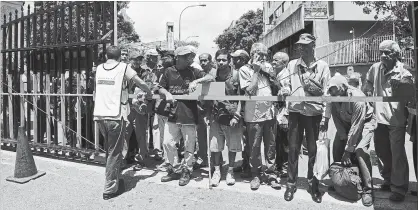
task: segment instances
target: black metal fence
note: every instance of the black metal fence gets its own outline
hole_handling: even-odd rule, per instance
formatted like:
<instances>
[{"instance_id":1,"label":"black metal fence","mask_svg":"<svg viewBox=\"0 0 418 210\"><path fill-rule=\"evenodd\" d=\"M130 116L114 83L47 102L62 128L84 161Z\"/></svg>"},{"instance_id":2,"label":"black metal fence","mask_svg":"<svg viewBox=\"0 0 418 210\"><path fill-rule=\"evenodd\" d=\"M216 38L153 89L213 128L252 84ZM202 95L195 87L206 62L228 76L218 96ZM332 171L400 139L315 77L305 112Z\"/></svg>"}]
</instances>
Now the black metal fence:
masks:
<instances>
[{"instance_id":1,"label":"black metal fence","mask_svg":"<svg viewBox=\"0 0 418 210\"><path fill-rule=\"evenodd\" d=\"M100 51L104 51L113 39L114 2L36 2L33 10L27 5L27 13L22 6L21 11L16 10L14 14L4 15L4 23L1 27L3 35L1 52L3 61L1 74L2 92L2 106L1 139L13 141L17 136L17 127L24 125L28 136L33 145L60 150L70 149L70 151L91 149L100 150L100 145L95 134L95 128L92 116L93 110L94 66L101 62Z\"/></svg>"}]
</instances>

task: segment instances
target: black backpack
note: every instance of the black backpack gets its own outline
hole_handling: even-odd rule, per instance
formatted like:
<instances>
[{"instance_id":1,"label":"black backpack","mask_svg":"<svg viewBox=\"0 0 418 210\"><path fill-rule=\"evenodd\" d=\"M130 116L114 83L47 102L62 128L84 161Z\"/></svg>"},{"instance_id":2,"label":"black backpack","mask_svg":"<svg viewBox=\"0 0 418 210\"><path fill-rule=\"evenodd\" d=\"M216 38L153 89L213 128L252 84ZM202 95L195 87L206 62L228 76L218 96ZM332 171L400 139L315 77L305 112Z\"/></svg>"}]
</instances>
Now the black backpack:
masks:
<instances>
[{"instance_id":1,"label":"black backpack","mask_svg":"<svg viewBox=\"0 0 418 210\"><path fill-rule=\"evenodd\" d=\"M358 166L345 167L339 162L334 162L330 167L329 171L329 175L336 191L339 195L345 198L350 200L357 201L361 198L362 187L361 185L362 181L359 175L360 175Z\"/></svg>"}]
</instances>

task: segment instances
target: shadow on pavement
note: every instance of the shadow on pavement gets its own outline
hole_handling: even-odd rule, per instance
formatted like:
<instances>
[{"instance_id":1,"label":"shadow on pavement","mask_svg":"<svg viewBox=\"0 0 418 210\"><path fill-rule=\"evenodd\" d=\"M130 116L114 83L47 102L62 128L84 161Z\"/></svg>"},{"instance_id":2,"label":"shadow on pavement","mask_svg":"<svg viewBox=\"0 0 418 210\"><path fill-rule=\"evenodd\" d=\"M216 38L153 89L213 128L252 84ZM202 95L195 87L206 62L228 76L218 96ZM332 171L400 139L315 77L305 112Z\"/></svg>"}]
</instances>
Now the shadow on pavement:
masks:
<instances>
[{"instance_id":1,"label":"shadow on pavement","mask_svg":"<svg viewBox=\"0 0 418 210\"><path fill-rule=\"evenodd\" d=\"M121 175L121 178L124 179L125 185L125 192L127 192L135 188L137 184L140 180L144 180L155 176L158 174L158 171L153 171L151 174L147 175L137 175L137 171L138 173L139 171L128 170Z\"/></svg>"}]
</instances>

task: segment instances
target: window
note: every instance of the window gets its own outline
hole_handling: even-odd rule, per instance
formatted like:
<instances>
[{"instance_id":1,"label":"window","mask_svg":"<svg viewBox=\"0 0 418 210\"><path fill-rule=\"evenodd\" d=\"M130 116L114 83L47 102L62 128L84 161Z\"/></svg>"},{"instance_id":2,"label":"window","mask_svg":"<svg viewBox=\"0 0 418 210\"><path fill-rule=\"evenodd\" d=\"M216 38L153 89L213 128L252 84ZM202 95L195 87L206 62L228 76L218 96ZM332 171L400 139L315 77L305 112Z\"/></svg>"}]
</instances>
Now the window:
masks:
<instances>
[{"instance_id":1,"label":"window","mask_svg":"<svg viewBox=\"0 0 418 210\"><path fill-rule=\"evenodd\" d=\"M274 19L274 16L272 14L269 18L269 24L273 24L272 23Z\"/></svg>"},{"instance_id":2,"label":"window","mask_svg":"<svg viewBox=\"0 0 418 210\"><path fill-rule=\"evenodd\" d=\"M268 4L268 8L270 8L271 4L271 2L269 1L266 3Z\"/></svg>"}]
</instances>

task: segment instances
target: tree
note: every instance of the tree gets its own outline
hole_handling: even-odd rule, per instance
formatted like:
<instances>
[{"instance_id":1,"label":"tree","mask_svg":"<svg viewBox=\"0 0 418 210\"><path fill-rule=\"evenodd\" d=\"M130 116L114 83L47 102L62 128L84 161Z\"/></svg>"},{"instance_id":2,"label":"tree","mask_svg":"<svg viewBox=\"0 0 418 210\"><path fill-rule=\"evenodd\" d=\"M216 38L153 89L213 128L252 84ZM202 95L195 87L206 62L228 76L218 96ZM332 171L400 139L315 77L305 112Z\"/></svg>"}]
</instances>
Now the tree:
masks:
<instances>
[{"instance_id":1,"label":"tree","mask_svg":"<svg viewBox=\"0 0 418 210\"><path fill-rule=\"evenodd\" d=\"M412 32L411 27L409 22L404 20L408 19L407 13L408 1L354 1L353 3L360 6L363 6L363 13L368 14L375 14L374 19L378 20L380 16L388 15L380 19L383 23L383 27L378 30L377 35L388 35L388 32L393 32L393 26L395 26L395 35L398 41L399 40L401 45L408 45L409 42L413 40L411 38Z\"/></svg>"},{"instance_id":2,"label":"tree","mask_svg":"<svg viewBox=\"0 0 418 210\"><path fill-rule=\"evenodd\" d=\"M93 37L94 22L92 18L97 18L98 36L103 35L112 30L109 24L106 24L104 32L103 29L104 20L109 23L112 18L112 12L113 2L106 2L103 7L99 6L96 14L94 14L94 4L98 2L89 1L91 2L87 2L89 15L88 19L89 27L89 31L85 32L86 19L84 15L85 13L85 4L81 4L80 11L80 40L85 41L87 37L90 40L100 39L102 37ZM118 42L127 43L140 42L140 39L133 26L134 22L126 15L125 11L129 6L129 2L124 2L118 1L117 6L118 16L117 14L118 34ZM57 37L59 43L62 42L69 42L69 34L70 30L69 19L69 8L67 7L64 11L64 20L65 24L61 27L61 20L60 13L58 13L58 21L57 28L54 28L54 12L50 13L50 35L52 38L52 33L55 29L59 33L62 27L64 27L64 37ZM67 4L69 2L61 1L35 1L34 5L37 11L44 9L45 10L53 8L59 5ZM41 27L39 19L37 20L38 28L38 34L35 41L39 42L40 36L40 28L44 27L44 40L46 40L48 31L47 30L47 15L43 15L44 22ZM76 42L77 15L76 11L76 7L72 7L72 26L73 32L72 41Z\"/></svg>"},{"instance_id":3,"label":"tree","mask_svg":"<svg viewBox=\"0 0 418 210\"><path fill-rule=\"evenodd\" d=\"M235 23L235 25L229 27L223 31L223 33L218 36L214 41L218 46L219 49L225 49L230 51L234 51L239 49L243 49L249 52L251 48L252 44L258 42L263 32L263 12L260 8L255 11L251 10L241 16Z\"/></svg>"}]
</instances>

